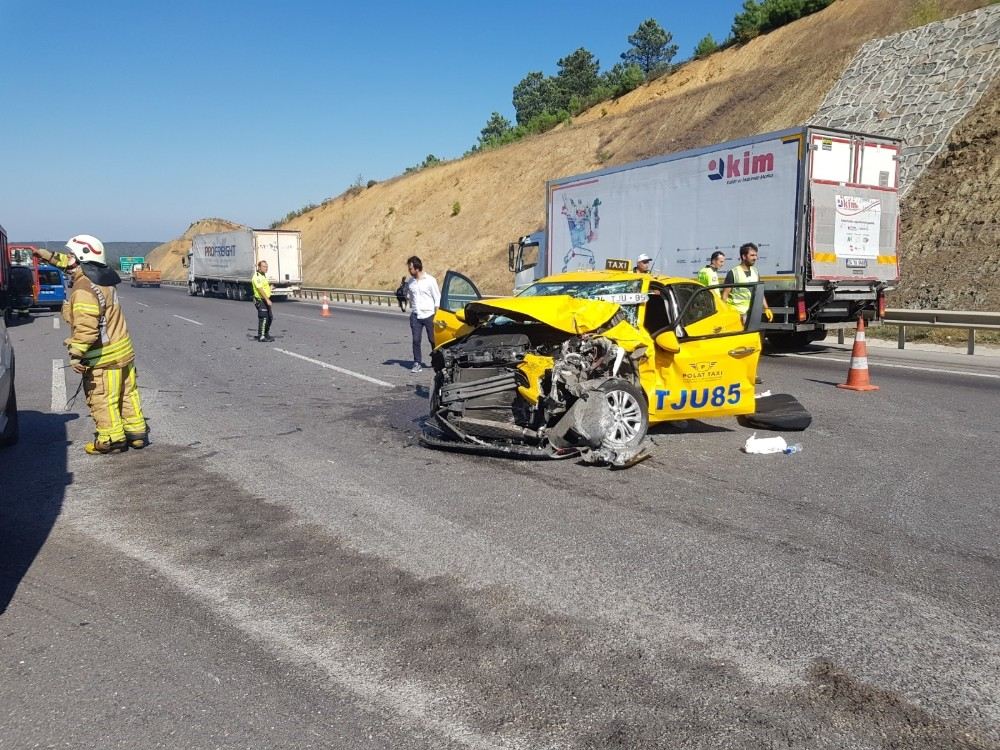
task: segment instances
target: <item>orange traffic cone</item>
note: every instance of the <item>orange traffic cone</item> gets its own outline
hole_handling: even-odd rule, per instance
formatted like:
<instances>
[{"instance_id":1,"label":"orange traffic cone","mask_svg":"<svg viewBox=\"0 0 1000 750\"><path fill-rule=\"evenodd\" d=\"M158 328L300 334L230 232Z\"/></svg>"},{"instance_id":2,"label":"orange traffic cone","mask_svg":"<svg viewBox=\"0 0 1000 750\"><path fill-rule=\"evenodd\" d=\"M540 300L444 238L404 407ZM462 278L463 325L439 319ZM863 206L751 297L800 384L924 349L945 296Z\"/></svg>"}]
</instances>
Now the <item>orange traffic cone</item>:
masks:
<instances>
[{"instance_id":1,"label":"orange traffic cone","mask_svg":"<svg viewBox=\"0 0 1000 750\"><path fill-rule=\"evenodd\" d=\"M859 317L852 353L847 381L846 383L837 385L838 388L860 391L870 391L879 390L878 386L872 385L869 378L867 352L864 321L863 317Z\"/></svg>"},{"instance_id":2,"label":"orange traffic cone","mask_svg":"<svg viewBox=\"0 0 1000 750\"><path fill-rule=\"evenodd\" d=\"M327 296L323 296L322 301L321 317L330 317L329 301Z\"/></svg>"}]
</instances>

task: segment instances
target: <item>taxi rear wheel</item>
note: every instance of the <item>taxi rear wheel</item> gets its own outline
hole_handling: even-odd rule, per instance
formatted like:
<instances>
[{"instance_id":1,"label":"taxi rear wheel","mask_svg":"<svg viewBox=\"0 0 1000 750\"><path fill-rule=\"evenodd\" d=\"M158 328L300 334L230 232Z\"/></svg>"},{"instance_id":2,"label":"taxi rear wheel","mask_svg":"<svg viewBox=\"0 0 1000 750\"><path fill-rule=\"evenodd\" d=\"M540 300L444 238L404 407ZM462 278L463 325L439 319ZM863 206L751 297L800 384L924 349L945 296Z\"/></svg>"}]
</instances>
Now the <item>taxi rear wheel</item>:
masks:
<instances>
[{"instance_id":1,"label":"taxi rear wheel","mask_svg":"<svg viewBox=\"0 0 1000 750\"><path fill-rule=\"evenodd\" d=\"M619 451L637 449L644 440L648 427L648 406L643 394L633 383L620 379L612 379L602 384L599 389L603 394L609 411L610 421L602 441L603 446Z\"/></svg>"}]
</instances>

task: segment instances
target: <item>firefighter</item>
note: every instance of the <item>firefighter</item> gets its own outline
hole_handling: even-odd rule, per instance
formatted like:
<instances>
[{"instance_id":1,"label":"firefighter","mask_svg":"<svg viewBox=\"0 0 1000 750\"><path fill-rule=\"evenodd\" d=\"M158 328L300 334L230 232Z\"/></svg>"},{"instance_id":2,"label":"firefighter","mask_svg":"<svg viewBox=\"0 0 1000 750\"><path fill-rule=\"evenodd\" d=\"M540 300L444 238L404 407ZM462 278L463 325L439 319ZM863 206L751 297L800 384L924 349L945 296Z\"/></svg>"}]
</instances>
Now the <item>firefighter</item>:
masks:
<instances>
[{"instance_id":1,"label":"firefighter","mask_svg":"<svg viewBox=\"0 0 1000 750\"><path fill-rule=\"evenodd\" d=\"M148 429L137 389L133 347L116 289L121 280L117 273L108 267L103 243L91 235L76 235L65 244L70 256L38 250L39 257L65 269L72 279L70 295L62 310L62 316L72 331L66 342L72 369L82 375L83 389L96 427L95 440L84 445L87 454L121 453L129 448L140 449L149 444Z\"/></svg>"}]
</instances>

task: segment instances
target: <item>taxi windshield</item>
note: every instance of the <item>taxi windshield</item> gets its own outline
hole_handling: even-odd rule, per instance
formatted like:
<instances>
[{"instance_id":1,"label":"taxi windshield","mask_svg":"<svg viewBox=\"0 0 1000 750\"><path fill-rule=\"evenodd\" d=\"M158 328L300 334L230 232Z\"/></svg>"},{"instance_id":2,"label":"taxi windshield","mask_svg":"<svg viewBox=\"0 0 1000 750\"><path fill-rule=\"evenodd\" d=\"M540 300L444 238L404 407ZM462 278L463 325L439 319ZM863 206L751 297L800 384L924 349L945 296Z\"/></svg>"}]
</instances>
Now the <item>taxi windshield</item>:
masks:
<instances>
[{"instance_id":1,"label":"taxi windshield","mask_svg":"<svg viewBox=\"0 0 1000 750\"><path fill-rule=\"evenodd\" d=\"M620 304L622 312L629 323L637 327L639 305L646 301L646 296L642 292L642 279L628 279L630 280L566 281L541 281L526 287L517 297L567 295L575 298L600 300Z\"/></svg>"},{"instance_id":2,"label":"taxi windshield","mask_svg":"<svg viewBox=\"0 0 1000 750\"><path fill-rule=\"evenodd\" d=\"M642 279L632 279L630 280L600 281L544 281L533 284L524 289L518 296L544 296L565 295L585 299L598 299L624 305L631 304L637 304L645 300L641 294Z\"/></svg>"}]
</instances>

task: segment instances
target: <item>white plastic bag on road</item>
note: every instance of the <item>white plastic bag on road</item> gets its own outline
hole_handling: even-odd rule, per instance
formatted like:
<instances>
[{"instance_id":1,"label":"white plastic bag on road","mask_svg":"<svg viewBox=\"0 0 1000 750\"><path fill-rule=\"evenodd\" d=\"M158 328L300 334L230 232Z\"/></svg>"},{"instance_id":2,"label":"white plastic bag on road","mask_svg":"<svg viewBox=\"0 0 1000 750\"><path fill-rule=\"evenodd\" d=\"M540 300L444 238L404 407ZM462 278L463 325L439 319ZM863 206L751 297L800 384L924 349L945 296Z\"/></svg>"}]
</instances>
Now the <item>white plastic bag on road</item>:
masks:
<instances>
[{"instance_id":1,"label":"white plastic bag on road","mask_svg":"<svg viewBox=\"0 0 1000 750\"><path fill-rule=\"evenodd\" d=\"M758 438L754 432L746 441L743 450L748 454L763 454L782 453L787 447L786 441L781 436L762 438Z\"/></svg>"}]
</instances>

